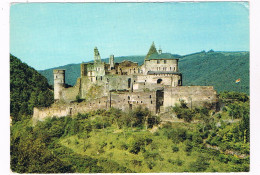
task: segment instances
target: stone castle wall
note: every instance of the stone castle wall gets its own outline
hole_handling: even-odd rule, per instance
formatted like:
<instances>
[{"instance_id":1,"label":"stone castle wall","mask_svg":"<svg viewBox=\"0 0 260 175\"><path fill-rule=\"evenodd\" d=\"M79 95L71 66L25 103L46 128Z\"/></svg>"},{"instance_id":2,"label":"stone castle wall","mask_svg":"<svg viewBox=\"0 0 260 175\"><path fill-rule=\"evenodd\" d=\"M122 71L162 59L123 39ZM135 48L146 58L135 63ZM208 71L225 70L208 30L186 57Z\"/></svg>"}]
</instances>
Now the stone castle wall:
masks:
<instances>
[{"instance_id":1,"label":"stone castle wall","mask_svg":"<svg viewBox=\"0 0 260 175\"><path fill-rule=\"evenodd\" d=\"M175 106L176 104L180 104L181 99L182 100L188 104L188 107L193 107L202 106L206 104L216 104L217 100L217 94L213 87L214 86L179 86L177 87L165 87L164 90L164 107L166 108L170 106Z\"/></svg>"},{"instance_id":2,"label":"stone castle wall","mask_svg":"<svg viewBox=\"0 0 260 175\"><path fill-rule=\"evenodd\" d=\"M126 111L133 109L139 106L146 107L150 109L155 109L150 111L155 114L156 98L156 92L139 92L135 93L131 92L112 92L107 96L106 96L99 98L94 99L90 101L87 101L79 103L63 103L65 104L58 103L54 104L50 107L44 108L36 108L35 106L34 111L33 118L37 120L43 120L48 117L53 117L74 116L78 114L79 113L86 113L94 110L101 109L108 109L111 107L117 108Z\"/></svg>"}]
</instances>

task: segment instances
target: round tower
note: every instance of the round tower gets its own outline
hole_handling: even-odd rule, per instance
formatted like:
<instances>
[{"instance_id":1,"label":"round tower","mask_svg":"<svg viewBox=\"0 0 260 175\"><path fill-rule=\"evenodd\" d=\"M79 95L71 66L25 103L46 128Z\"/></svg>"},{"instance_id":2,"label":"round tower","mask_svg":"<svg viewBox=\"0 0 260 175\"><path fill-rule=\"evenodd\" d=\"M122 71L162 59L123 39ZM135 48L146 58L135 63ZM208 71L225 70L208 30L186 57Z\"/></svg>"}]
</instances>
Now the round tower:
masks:
<instances>
[{"instance_id":1,"label":"round tower","mask_svg":"<svg viewBox=\"0 0 260 175\"><path fill-rule=\"evenodd\" d=\"M65 86L65 70L61 69L55 69L53 70L54 78L54 100L60 100L62 95L62 91Z\"/></svg>"}]
</instances>

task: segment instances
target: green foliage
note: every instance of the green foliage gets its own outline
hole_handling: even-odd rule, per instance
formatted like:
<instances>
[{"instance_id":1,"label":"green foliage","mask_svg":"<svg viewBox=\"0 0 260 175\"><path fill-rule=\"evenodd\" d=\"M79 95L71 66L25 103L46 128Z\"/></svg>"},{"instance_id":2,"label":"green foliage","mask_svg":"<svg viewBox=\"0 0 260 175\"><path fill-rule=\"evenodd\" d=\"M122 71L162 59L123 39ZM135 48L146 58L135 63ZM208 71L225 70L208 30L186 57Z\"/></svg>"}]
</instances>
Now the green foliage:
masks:
<instances>
[{"instance_id":1,"label":"green foliage","mask_svg":"<svg viewBox=\"0 0 260 175\"><path fill-rule=\"evenodd\" d=\"M130 153L137 154L142 150L145 151L145 146L151 144L153 140L152 141L151 135L135 135L131 136L128 140L128 149Z\"/></svg>"},{"instance_id":2,"label":"green foliage","mask_svg":"<svg viewBox=\"0 0 260 175\"><path fill-rule=\"evenodd\" d=\"M168 128L163 129L163 135L167 137L167 138L172 140L175 143L177 143L185 141L187 138L187 130L185 128L181 128L180 127L176 128L172 128L166 129Z\"/></svg>"},{"instance_id":3,"label":"green foliage","mask_svg":"<svg viewBox=\"0 0 260 175\"><path fill-rule=\"evenodd\" d=\"M193 117L195 113L194 114L194 110L188 108L186 103L185 103L182 101L180 106L177 105L173 107L173 112L176 114L177 118L182 119L184 119L185 122L191 122Z\"/></svg>"},{"instance_id":4,"label":"green foliage","mask_svg":"<svg viewBox=\"0 0 260 175\"><path fill-rule=\"evenodd\" d=\"M233 101L247 102L249 99L248 95L244 93L235 92L233 91L223 91L225 92L220 92L219 95L219 99L226 103L235 102Z\"/></svg>"},{"instance_id":5,"label":"green foliage","mask_svg":"<svg viewBox=\"0 0 260 175\"><path fill-rule=\"evenodd\" d=\"M249 105L249 101L245 102L238 102L245 107L240 109L246 111L236 122L232 123L222 120L229 116L227 111L220 111L222 118L218 119L217 114L212 113L208 108L197 108L193 109L195 122L166 123L158 127L156 132L152 133L148 130L144 129L149 123L150 112L145 109L138 108L129 113L116 109L91 111L85 114L79 114L75 117L49 118L42 122L38 122L33 126L31 121L25 117L23 121L19 121L11 126L11 165L12 171L22 173L67 173L71 172L84 173L118 173L141 172L145 173L160 172L203 172L207 171L236 172L249 171ZM236 101L226 104L226 106L234 104L239 101ZM181 108L188 109L184 103ZM241 157L236 155L245 154Z\"/></svg>"},{"instance_id":6,"label":"green foliage","mask_svg":"<svg viewBox=\"0 0 260 175\"><path fill-rule=\"evenodd\" d=\"M192 172L202 172L206 170L209 166L210 165L209 160L210 159L206 156L202 154L200 154L198 158L197 158L195 162L191 162L189 165L189 171Z\"/></svg>"},{"instance_id":7,"label":"green foliage","mask_svg":"<svg viewBox=\"0 0 260 175\"><path fill-rule=\"evenodd\" d=\"M179 61L179 69L183 76L183 86L192 85L213 85L217 92L230 91L243 92L249 95L249 52L213 52L209 53L198 53L191 55L183 56ZM234 81L240 77L241 81L238 85Z\"/></svg>"},{"instance_id":8,"label":"green foliage","mask_svg":"<svg viewBox=\"0 0 260 175\"><path fill-rule=\"evenodd\" d=\"M12 117L12 121L15 122L22 120L22 117L25 116L31 115L33 111L33 107L45 107L50 106L53 102L53 92L49 89L50 87L48 84L47 79L40 74L35 70L26 64L21 62L19 59L12 55L10 55L10 112Z\"/></svg>"},{"instance_id":9,"label":"green foliage","mask_svg":"<svg viewBox=\"0 0 260 175\"><path fill-rule=\"evenodd\" d=\"M174 145L173 147L172 145L172 151L174 152L178 152L179 151L179 147L178 147Z\"/></svg>"},{"instance_id":10,"label":"green foliage","mask_svg":"<svg viewBox=\"0 0 260 175\"><path fill-rule=\"evenodd\" d=\"M23 122L18 122L13 126L11 128L11 167L12 171L19 173L57 173L74 172L70 164L61 160L48 149L49 142L46 140L50 139L50 138L45 130L41 130L41 132L36 128L32 128L28 120ZM23 129L18 129L22 127Z\"/></svg>"}]
</instances>

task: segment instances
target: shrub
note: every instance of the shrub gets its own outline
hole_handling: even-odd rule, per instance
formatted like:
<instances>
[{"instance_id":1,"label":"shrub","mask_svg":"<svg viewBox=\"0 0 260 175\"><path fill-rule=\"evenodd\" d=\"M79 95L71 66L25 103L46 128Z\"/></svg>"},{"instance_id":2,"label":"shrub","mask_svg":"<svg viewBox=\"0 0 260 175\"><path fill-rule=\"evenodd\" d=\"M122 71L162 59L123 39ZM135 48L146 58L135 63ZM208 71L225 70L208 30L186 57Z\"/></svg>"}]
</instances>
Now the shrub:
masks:
<instances>
[{"instance_id":1,"label":"shrub","mask_svg":"<svg viewBox=\"0 0 260 175\"><path fill-rule=\"evenodd\" d=\"M134 166L141 166L142 165L142 161L140 161L135 159L130 161Z\"/></svg>"},{"instance_id":2,"label":"shrub","mask_svg":"<svg viewBox=\"0 0 260 175\"><path fill-rule=\"evenodd\" d=\"M192 143L192 142L188 140L187 140L184 142L185 144L184 150L187 152L191 152L192 150L192 146L193 148Z\"/></svg>"},{"instance_id":3,"label":"shrub","mask_svg":"<svg viewBox=\"0 0 260 175\"><path fill-rule=\"evenodd\" d=\"M173 147L172 145L172 151L174 152L178 152L179 151L179 147L178 147L174 145Z\"/></svg>"},{"instance_id":4,"label":"shrub","mask_svg":"<svg viewBox=\"0 0 260 175\"><path fill-rule=\"evenodd\" d=\"M150 136L149 135L145 135L139 136L141 135L135 136L135 135L131 137L130 137L128 141L129 143L128 149L130 153L138 154L140 151L141 150L145 151L145 146L150 144L151 142L152 144L152 140Z\"/></svg>"},{"instance_id":5,"label":"shrub","mask_svg":"<svg viewBox=\"0 0 260 175\"><path fill-rule=\"evenodd\" d=\"M156 164L154 161L146 161L146 163L149 169L151 170Z\"/></svg>"},{"instance_id":6,"label":"shrub","mask_svg":"<svg viewBox=\"0 0 260 175\"><path fill-rule=\"evenodd\" d=\"M122 150L127 150L128 148L127 144L123 142L120 142L118 148Z\"/></svg>"},{"instance_id":7,"label":"shrub","mask_svg":"<svg viewBox=\"0 0 260 175\"><path fill-rule=\"evenodd\" d=\"M78 139L75 139L74 142L74 144L78 145L79 143Z\"/></svg>"},{"instance_id":8,"label":"shrub","mask_svg":"<svg viewBox=\"0 0 260 175\"><path fill-rule=\"evenodd\" d=\"M204 155L199 155L199 156L195 162L191 162L189 165L189 170L192 172L202 172L206 170L209 166L210 164L208 163L209 159L210 158L208 158Z\"/></svg>"},{"instance_id":9,"label":"shrub","mask_svg":"<svg viewBox=\"0 0 260 175\"><path fill-rule=\"evenodd\" d=\"M103 141L103 142L99 144L101 149L104 148L107 144L107 142Z\"/></svg>"},{"instance_id":10,"label":"shrub","mask_svg":"<svg viewBox=\"0 0 260 175\"><path fill-rule=\"evenodd\" d=\"M178 157L177 158L175 161L175 162L178 166L182 166L184 161L182 160Z\"/></svg>"}]
</instances>

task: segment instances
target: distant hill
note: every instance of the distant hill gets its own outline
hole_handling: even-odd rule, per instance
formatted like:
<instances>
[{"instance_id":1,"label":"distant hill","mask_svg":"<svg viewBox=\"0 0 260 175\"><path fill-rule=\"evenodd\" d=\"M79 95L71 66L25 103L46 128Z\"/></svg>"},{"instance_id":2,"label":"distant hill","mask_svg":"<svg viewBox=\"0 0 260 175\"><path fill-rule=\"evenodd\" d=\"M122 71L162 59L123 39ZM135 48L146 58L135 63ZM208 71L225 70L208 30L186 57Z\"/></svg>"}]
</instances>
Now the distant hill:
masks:
<instances>
[{"instance_id":1,"label":"distant hill","mask_svg":"<svg viewBox=\"0 0 260 175\"><path fill-rule=\"evenodd\" d=\"M193 54L182 57L179 62L179 68L183 75L183 85L212 85L218 92L225 91L233 91L244 92L249 94L249 52L200 52L202 53ZM238 85L234 81L240 77L241 81Z\"/></svg>"},{"instance_id":2,"label":"distant hill","mask_svg":"<svg viewBox=\"0 0 260 175\"><path fill-rule=\"evenodd\" d=\"M218 92L225 91L235 91L244 92L249 94L249 52L216 52L212 51L206 52L205 51L182 56L178 55L172 55L179 59L179 69L183 76L183 85L212 85ZM53 69L65 69L66 71L65 80L67 84L71 85L75 84L77 78L80 77L80 63L78 64L72 64L39 71L42 75L46 77L51 85L53 85ZM115 57L115 62L121 62L124 60L128 60L136 62L140 65L143 64L144 56L124 56L120 57ZM235 84L235 80L239 78L241 79L241 84ZM108 63L108 58L102 60Z\"/></svg>"}]
</instances>

